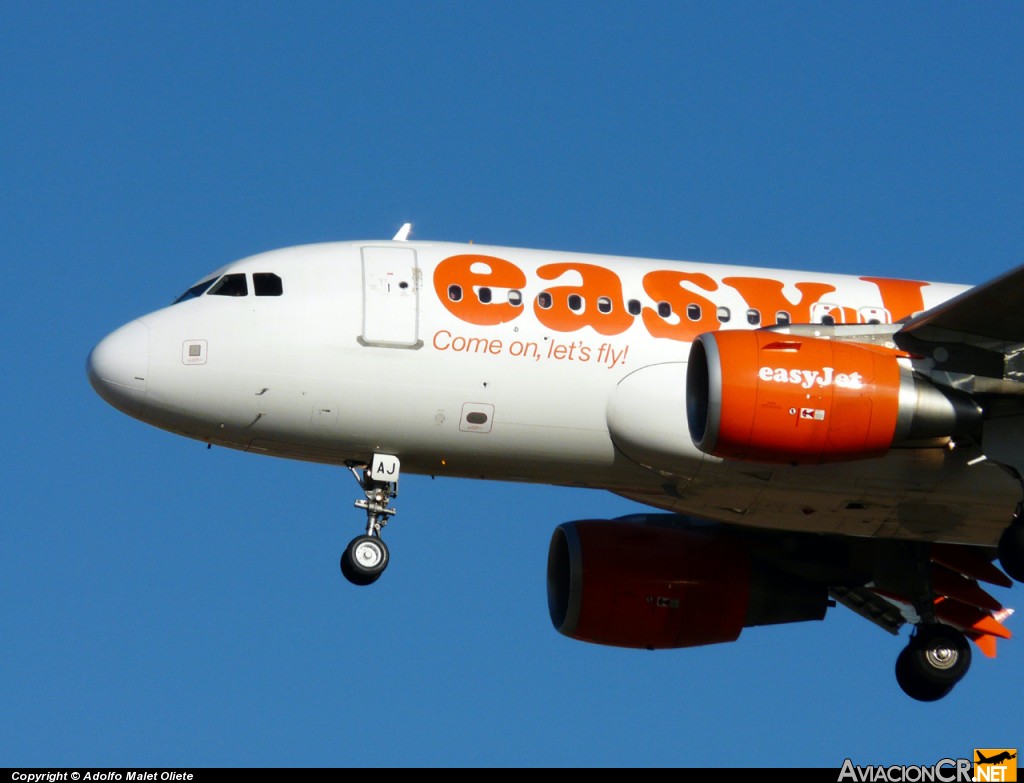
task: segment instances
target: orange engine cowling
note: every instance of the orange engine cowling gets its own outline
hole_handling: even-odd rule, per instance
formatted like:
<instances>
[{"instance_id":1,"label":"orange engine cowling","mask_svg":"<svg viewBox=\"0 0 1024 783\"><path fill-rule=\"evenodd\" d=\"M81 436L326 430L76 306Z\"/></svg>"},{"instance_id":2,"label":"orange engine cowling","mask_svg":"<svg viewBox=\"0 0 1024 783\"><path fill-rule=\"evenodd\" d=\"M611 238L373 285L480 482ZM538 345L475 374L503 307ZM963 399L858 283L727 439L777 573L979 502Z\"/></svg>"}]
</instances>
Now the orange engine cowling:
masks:
<instances>
[{"instance_id":1,"label":"orange engine cowling","mask_svg":"<svg viewBox=\"0 0 1024 783\"><path fill-rule=\"evenodd\" d=\"M718 456L766 462L817 463L874 457L884 454L894 443L947 438L967 432L980 421L981 411L971 398L952 389L936 387L899 364L896 353L872 346L758 330L704 333L692 344L687 373L687 418L692 441L704 452Z\"/></svg>"},{"instance_id":2,"label":"orange engine cowling","mask_svg":"<svg viewBox=\"0 0 1024 783\"><path fill-rule=\"evenodd\" d=\"M827 607L827 588L757 566L741 543L711 532L621 521L589 520L564 523L554 531L549 550L547 581L549 611L556 630L577 640L614 646L653 649L678 648L734 641L744 627L823 618Z\"/></svg>"}]
</instances>

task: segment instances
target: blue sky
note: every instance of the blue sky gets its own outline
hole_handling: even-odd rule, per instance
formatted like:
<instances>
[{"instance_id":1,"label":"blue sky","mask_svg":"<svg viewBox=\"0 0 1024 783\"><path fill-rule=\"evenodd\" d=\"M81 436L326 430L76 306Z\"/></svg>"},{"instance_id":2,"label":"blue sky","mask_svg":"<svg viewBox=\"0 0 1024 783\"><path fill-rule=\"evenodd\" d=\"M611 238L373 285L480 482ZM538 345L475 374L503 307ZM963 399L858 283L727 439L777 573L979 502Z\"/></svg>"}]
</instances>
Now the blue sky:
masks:
<instances>
[{"instance_id":1,"label":"blue sky","mask_svg":"<svg viewBox=\"0 0 1024 783\"><path fill-rule=\"evenodd\" d=\"M53 2L10 0L0 5L0 219L4 249L5 414L0 586L0 765L811 765L927 763L979 747L1024 746L1024 725L1014 698L1024 684L1024 642L1005 642L995 663L977 656L969 678L941 704L921 705L902 696L891 673L902 643L840 608L821 623L746 631L737 644L655 654L589 646L558 636L547 618L544 572L549 533L562 520L629 513L639 507L601 492L407 477L389 535L392 567L372 590L352 589L338 574L337 555L360 526L352 479L342 470L204 448L119 415L91 392L82 369L90 347L112 328L165 304L208 270L257 251L315 241L388 237L408 219L420 238L761 265L978 283L1022 262L1024 243L1024 6L1016 3L483 3ZM1020 587L1000 597L1020 604Z\"/></svg>"}]
</instances>

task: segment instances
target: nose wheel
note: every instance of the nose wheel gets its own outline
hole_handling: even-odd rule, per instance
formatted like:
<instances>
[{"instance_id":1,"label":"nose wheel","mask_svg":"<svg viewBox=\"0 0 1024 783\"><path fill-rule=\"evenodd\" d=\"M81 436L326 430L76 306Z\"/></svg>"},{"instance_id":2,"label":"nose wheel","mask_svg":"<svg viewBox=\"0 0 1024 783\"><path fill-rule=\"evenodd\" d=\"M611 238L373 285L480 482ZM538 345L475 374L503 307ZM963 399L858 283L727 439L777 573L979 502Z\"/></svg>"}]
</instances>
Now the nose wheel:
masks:
<instances>
[{"instance_id":1,"label":"nose wheel","mask_svg":"<svg viewBox=\"0 0 1024 783\"><path fill-rule=\"evenodd\" d=\"M389 562L389 554L387 546L379 536L361 535L352 540L340 558L340 566L342 573L350 583L360 586L365 586L373 583L380 577Z\"/></svg>"},{"instance_id":2,"label":"nose wheel","mask_svg":"<svg viewBox=\"0 0 1024 783\"><path fill-rule=\"evenodd\" d=\"M365 510L367 519L365 534L356 537L349 544L340 558L340 568L344 577L353 585L366 586L377 581L389 563L390 554L380 534L390 518L397 510L388 504L396 497L400 467L399 458L389 455L376 454L369 467L360 468L350 464L349 468L363 492L364 497L356 500L354 506Z\"/></svg>"}]
</instances>

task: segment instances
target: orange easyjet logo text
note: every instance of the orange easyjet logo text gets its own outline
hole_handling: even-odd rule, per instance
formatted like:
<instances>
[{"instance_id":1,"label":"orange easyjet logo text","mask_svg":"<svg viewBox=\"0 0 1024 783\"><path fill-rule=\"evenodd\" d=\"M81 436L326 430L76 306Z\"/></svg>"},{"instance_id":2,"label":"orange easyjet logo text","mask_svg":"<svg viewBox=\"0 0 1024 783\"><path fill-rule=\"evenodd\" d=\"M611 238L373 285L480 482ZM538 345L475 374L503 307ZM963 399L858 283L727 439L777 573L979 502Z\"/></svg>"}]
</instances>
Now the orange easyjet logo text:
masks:
<instances>
[{"instance_id":1,"label":"orange easyjet logo text","mask_svg":"<svg viewBox=\"0 0 1024 783\"><path fill-rule=\"evenodd\" d=\"M529 281L525 271L509 260L481 254L460 254L445 259L434 269L434 287L439 300L452 315L467 323L483 326L497 325L520 318L529 304L540 324L558 332L573 332L588 326L603 336L625 333L639 317L651 336L687 342L703 333L719 329L732 318L743 318L750 326L773 325L784 316L791 323L810 323L816 320L836 323L881 322L896 320L923 309L922 282L871 277L858 278L877 287L880 307L852 308L826 302L825 297L837 289L831 284L804 280L795 284L799 297L795 301L785 295L783 282L769 278L734 276L722 278L721 285L736 291L748 307L746 313L733 314L717 306L711 295L720 290L720 284L704 273L672 269L651 271L642 278L644 300L627 298L618 274L602 266L575 261L542 265L535 270L537 281ZM522 289L535 290L539 285L542 289L528 304ZM568 276L572 284L559 283Z\"/></svg>"}]
</instances>

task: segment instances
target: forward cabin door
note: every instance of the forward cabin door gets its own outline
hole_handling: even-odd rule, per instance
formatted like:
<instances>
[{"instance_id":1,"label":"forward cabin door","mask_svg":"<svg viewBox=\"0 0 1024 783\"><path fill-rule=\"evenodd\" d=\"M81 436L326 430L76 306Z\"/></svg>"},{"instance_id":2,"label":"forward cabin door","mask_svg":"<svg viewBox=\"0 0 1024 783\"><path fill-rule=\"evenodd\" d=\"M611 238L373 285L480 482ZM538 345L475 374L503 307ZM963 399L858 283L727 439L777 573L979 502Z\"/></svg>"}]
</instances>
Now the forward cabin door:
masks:
<instances>
[{"instance_id":1,"label":"forward cabin door","mask_svg":"<svg viewBox=\"0 0 1024 783\"><path fill-rule=\"evenodd\" d=\"M418 335L418 321L420 276L415 249L402 247L368 247L362 247L363 315L362 342L367 345L406 348L416 348L422 345Z\"/></svg>"}]
</instances>

